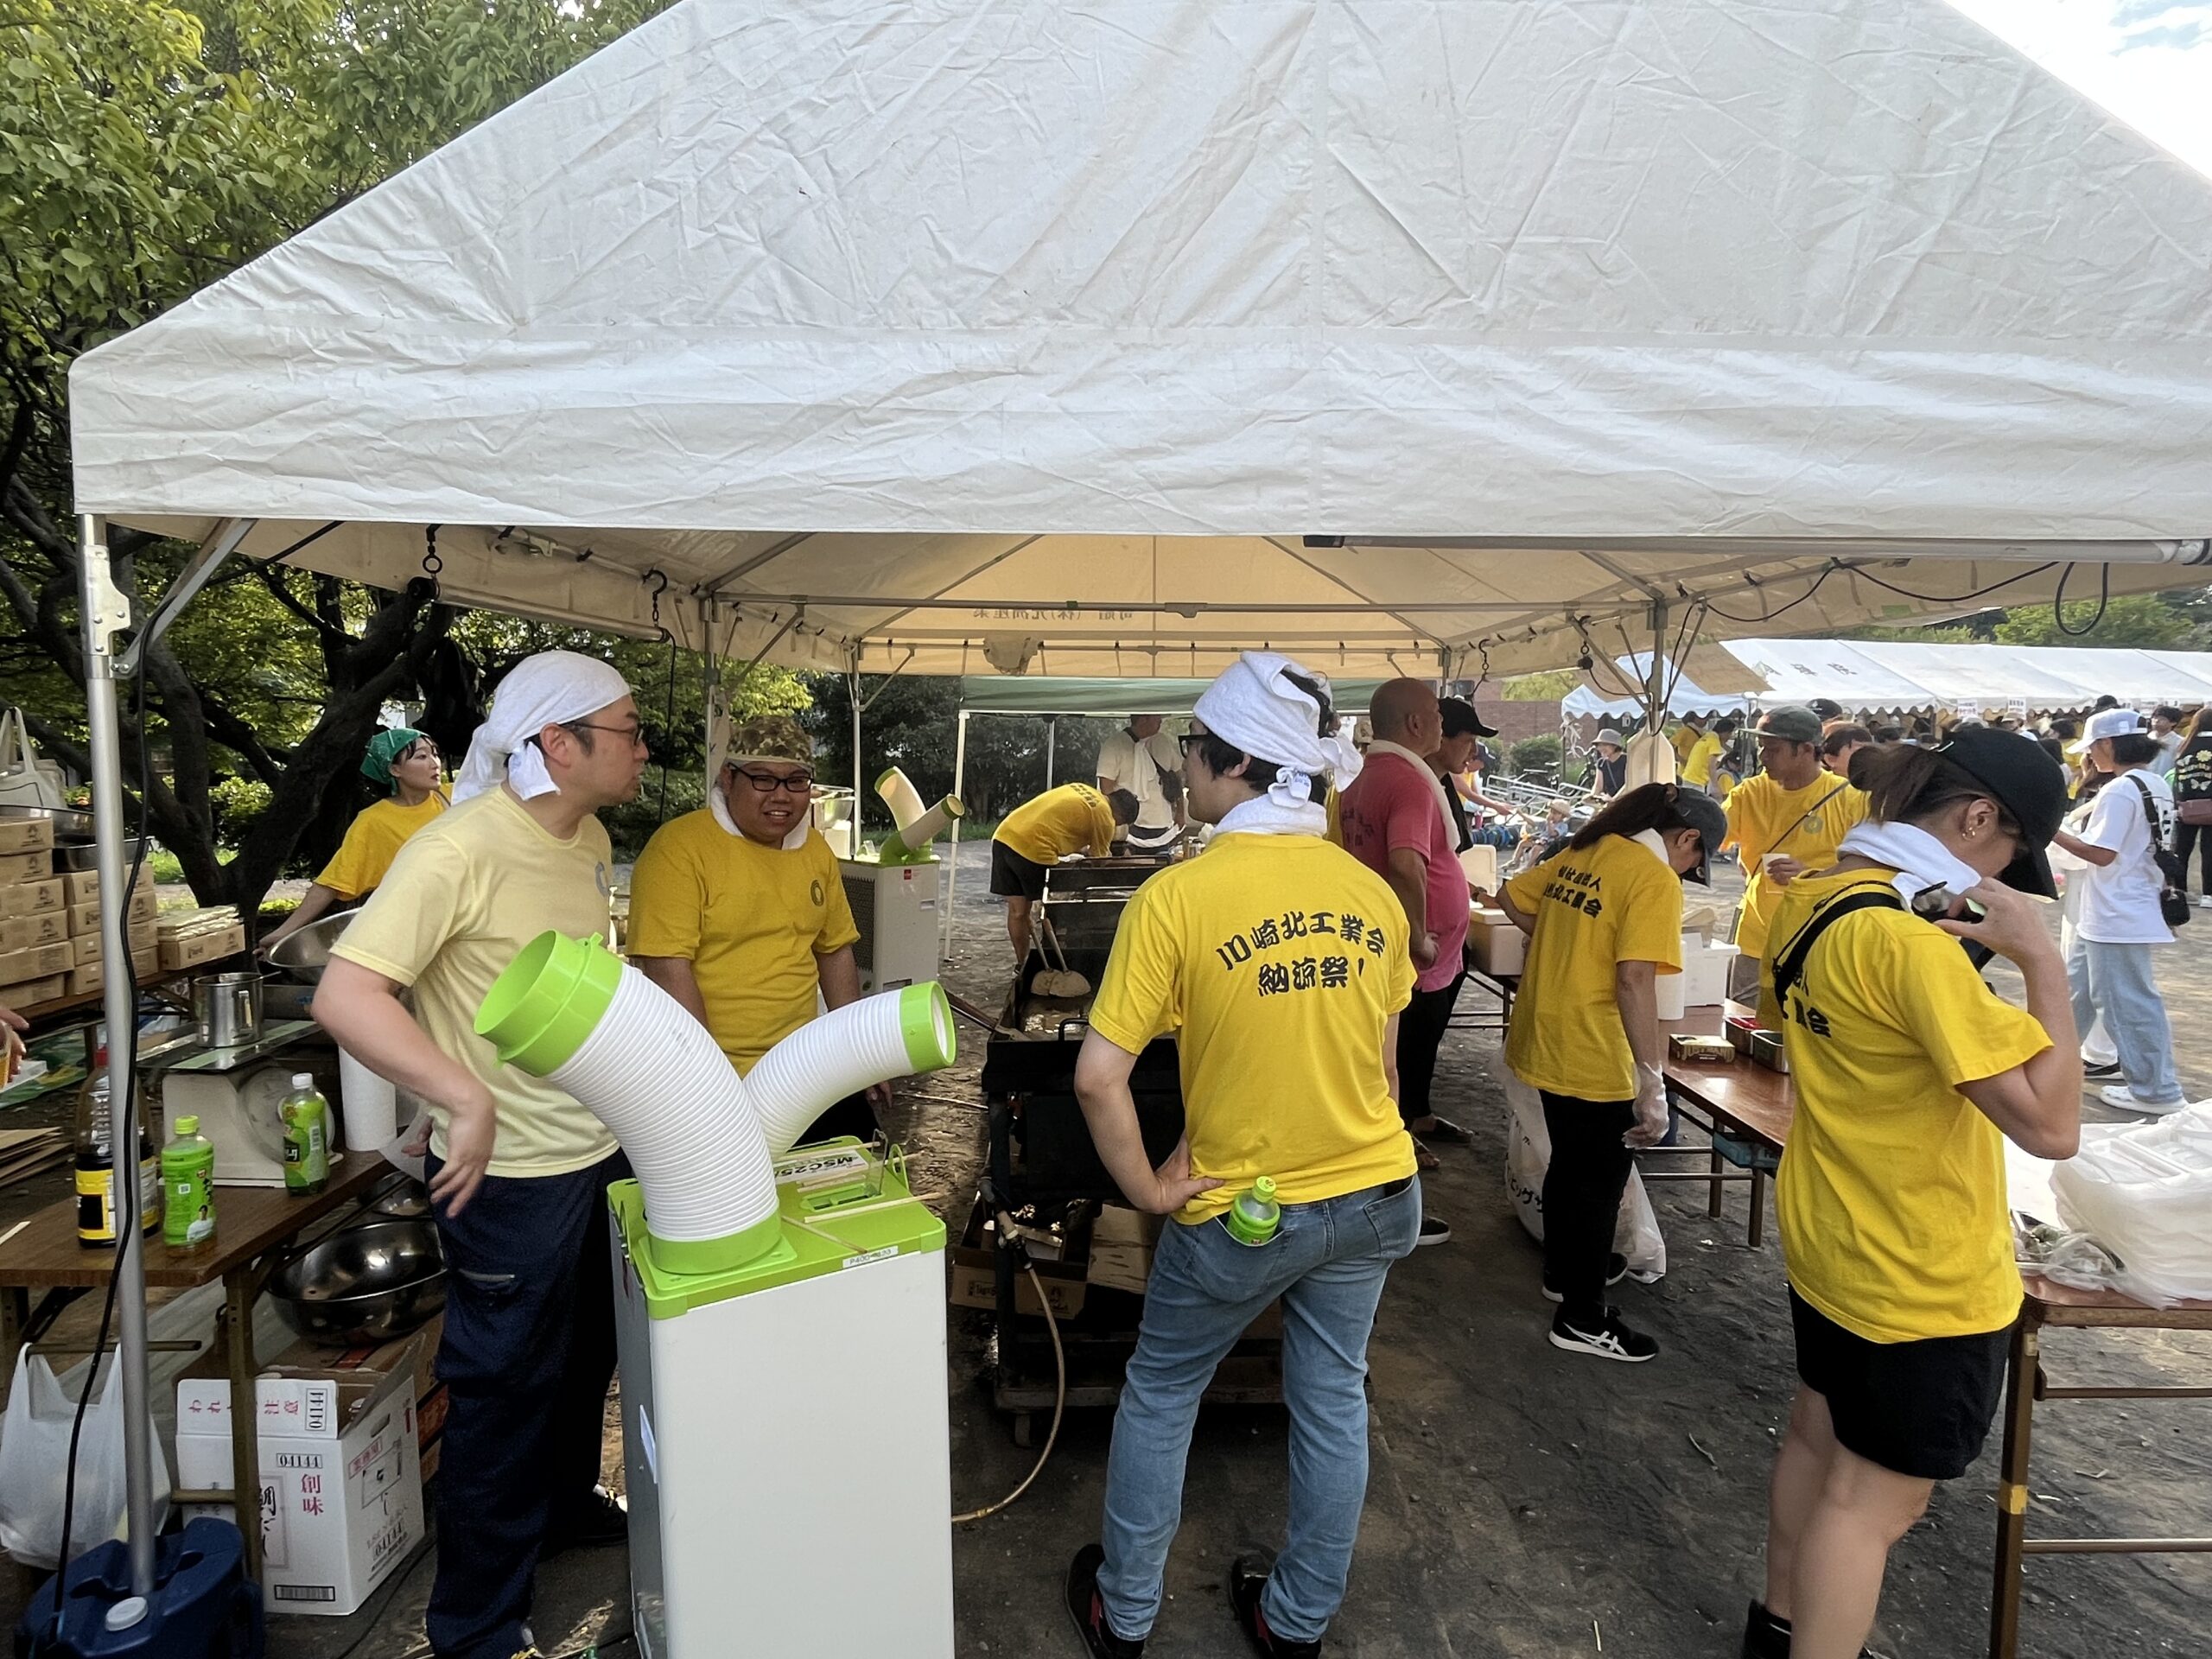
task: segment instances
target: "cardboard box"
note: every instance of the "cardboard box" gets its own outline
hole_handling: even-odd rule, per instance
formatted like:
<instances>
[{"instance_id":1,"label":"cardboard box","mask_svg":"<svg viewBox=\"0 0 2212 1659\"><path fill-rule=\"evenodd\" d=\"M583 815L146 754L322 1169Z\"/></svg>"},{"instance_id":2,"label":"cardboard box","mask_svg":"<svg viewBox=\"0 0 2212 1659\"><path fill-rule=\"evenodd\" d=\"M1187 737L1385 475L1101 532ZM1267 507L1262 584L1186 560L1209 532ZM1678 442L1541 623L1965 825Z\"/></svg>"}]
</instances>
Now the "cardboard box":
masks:
<instances>
[{"instance_id":1,"label":"cardboard box","mask_svg":"<svg viewBox=\"0 0 2212 1659\"><path fill-rule=\"evenodd\" d=\"M81 967L99 962L104 955L104 938L102 933L96 929L72 936L70 941L75 950L75 965ZM130 925L128 937L132 955L149 953L159 960L155 924L149 920L134 921Z\"/></svg>"},{"instance_id":2,"label":"cardboard box","mask_svg":"<svg viewBox=\"0 0 2212 1659\"><path fill-rule=\"evenodd\" d=\"M54 843L52 821L45 818L22 819L0 817L0 856L51 851Z\"/></svg>"},{"instance_id":3,"label":"cardboard box","mask_svg":"<svg viewBox=\"0 0 2212 1659\"><path fill-rule=\"evenodd\" d=\"M1503 912L1478 909L1471 914L1469 940L1471 956L1476 967L1491 976L1520 974L1524 968L1526 937Z\"/></svg>"},{"instance_id":4,"label":"cardboard box","mask_svg":"<svg viewBox=\"0 0 2212 1659\"><path fill-rule=\"evenodd\" d=\"M333 1617L351 1614L397 1569L425 1535L412 1356L408 1355L386 1371L265 1371L257 1381L261 1480L259 1497L264 1549L264 1593L269 1611ZM178 1382L176 1452L179 1482L187 1488L224 1487L231 1481L230 1387L227 1379L186 1377ZM229 1506L189 1506L189 1512L229 1516Z\"/></svg>"},{"instance_id":5,"label":"cardboard box","mask_svg":"<svg viewBox=\"0 0 2212 1659\"><path fill-rule=\"evenodd\" d=\"M65 877L50 877L44 880L0 886L0 918L10 918L67 910Z\"/></svg>"},{"instance_id":6,"label":"cardboard box","mask_svg":"<svg viewBox=\"0 0 2212 1659\"><path fill-rule=\"evenodd\" d=\"M1143 1294L1147 1287L1152 1261L1164 1219L1116 1205L1103 1205L1092 1224L1085 1276L1088 1283Z\"/></svg>"},{"instance_id":7,"label":"cardboard box","mask_svg":"<svg viewBox=\"0 0 2212 1659\"><path fill-rule=\"evenodd\" d=\"M0 918L0 957L68 940L67 912L55 910L21 918Z\"/></svg>"},{"instance_id":8,"label":"cardboard box","mask_svg":"<svg viewBox=\"0 0 2212 1659\"><path fill-rule=\"evenodd\" d=\"M65 912L68 923L68 931L73 936L98 932L99 927L100 905L96 898L83 904L70 906ZM129 916L133 922L155 923L158 911L158 895L152 883L143 878L134 891Z\"/></svg>"},{"instance_id":9,"label":"cardboard box","mask_svg":"<svg viewBox=\"0 0 2212 1659\"><path fill-rule=\"evenodd\" d=\"M15 983L36 980L69 972L75 965L73 945L66 940L16 950L0 956L0 982Z\"/></svg>"},{"instance_id":10,"label":"cardboard box","mask_svg":"<svg viewBox=\"0 0 2212 1659\"><path fill-rule=\"evenodd\" d=\"M175 972L239 954L245 949L245 931L243 924L181 938L162 939L159 945L160 967L163 972Z\"/></svg>"},{"instance_id":11,"label":"cardboard box","mask_svg":"<svg viewBox=\"0 0 2212 1659\"><path fill-rule=\"evenodd\" d=\"M104 963L96 960L83 966L73 969L67 977L66 994L74 995L100 989L104 983ZM161 972L156 954L149 950L132 953L134 978L141 987L159 977Z\"/></svg>"},{"instance_id":12,"label":"cardboard box","mask_svg":"<svg viewBox=\"0 0 2212 1659\"><path fill-rule=\"evenodd\" d=\"M341 1348L320 1345L302 1339L276 1356L272 1370L330 1373L385 1374L404 1363L412 1363L422 1478L426 1484L435 1476L448 1406L448 1388L435 1374L435 1360L442 1335L442 1312L414 1332L384 1344Z\"/></svg>"},{"instance_id":13,"label":"cardboard box","mask_svg":"<svg viewBox=\"0 0 2212 1659\"><path fill-rule=\"evenodd\" d=\"M0 987L0 1005L19 1012L59 999L67 994L67 976L56 976L35 981Z\"/></svg>"},{"instance_id":14,"label":"cardboard box","mask_svg":"<svg viewBox=\"0 0 2212 1659\"><path fill-rule=\"evenodd\" d=\"M41 849L0 855L0 886L41 880L49 878L53 874L51 850Z\"/></svg>"}]
</instances>

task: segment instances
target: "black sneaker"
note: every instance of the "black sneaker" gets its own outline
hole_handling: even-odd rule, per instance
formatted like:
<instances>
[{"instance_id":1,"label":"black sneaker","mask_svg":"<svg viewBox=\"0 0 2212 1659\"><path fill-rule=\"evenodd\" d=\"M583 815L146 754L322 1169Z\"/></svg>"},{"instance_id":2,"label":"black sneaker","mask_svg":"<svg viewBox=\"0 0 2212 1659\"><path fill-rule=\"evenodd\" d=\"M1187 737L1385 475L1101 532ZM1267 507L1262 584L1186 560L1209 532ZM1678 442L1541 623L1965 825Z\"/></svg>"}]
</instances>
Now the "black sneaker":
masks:
<instances>
[{"instance_id":1,"label":"black sneaker","mask_svg":"<svg viewBox=\"0 0 2212 1659\"><path fill-rule=\"evenodd\" d=\"M1655 1357L1660 1350L1653 1339L1632 1330L1621 1321L1618 1310L1609 1306L1604 1310L1604 1318L1596 1331L1585 1331L1569 1324L1564 1312L1555 1317L1549 1331L1549 1342L1561 1350L1627 1363L1642 1363Z\"/></svg>"},{"instance_id":2,"label":"black sneaker","mask_svg":"<svg viewBox=\"0 0 2212 1659\"><path fill-rule=\"evenodd\" d=\"M1792 1638L1791 1621L1774 1615L1760 1601L1754 1600L1749 1604L1740 1659L1789 1659Z\"/></svg>"},{"instance_id":3,"label":"black sneaker","mask_svg":"<svg viewBox=\"0 0 2212 1659\"><path fill-rule=\"evenodd\" d=\"M2124 1074L2119 1063L2115 1061L2111 1063L2085 1064L2083 1067L2083 1074L2086 1080L2105 1081L2121 1077Z\"/></svg>"},{"instance_id":4,"label":"black sneaker","mask_svg":"<svg viewBox=\"0 0 2212 1659\"><path fill-rule=\"evenodd\" d=\"M611 1547L627 1543L628 1532L626 1510L622 1501L611 1494L604 1486L595 1486L584 1503L550 1521L539 1559L548 1560L569 1549Z\"/></svg>"},{"instance_id":5,"label":"black sneaker","mask_svg":"<svg viewBox=\"0 0 2212 1659\"><path fill-rule=\"evenodd\" d=\"M1605 1284L1609 1287L1618 1283L1628 1273L1628 1265L1624 1256L1617 1252L1609 1255ZM1562 1294L1554 1288L1547 1277L1543 1281L1541 1288L1544 1298L1552 1303L1560 1303L1563 1300Z\"/></svg>"},{"instance_id":6,"label":"black sneaker","mask_svg":"<svg viewBox=\"0 0 2212 1659\"><path fill-rule=\"evenodd\" d=\"M1421 1219L1416 1247L1441 1244L1450 1242L1452 1236L1450 1226L1440 1217L1424 1212Z\"/></svg>"},{"instance_id":7,"label":"black sneaker","mask_svg":"<svg viewBox=\"0 0 2212 1659\"><path fill-rule=\"evenodd\" d=\"M1262 1556L1239 1556L1234 1560L1228 1580L1228 1592L1235 1620L1257 1652L1272 1659L1319 1659L1322 1648L1319 1641L1294 1642L1275 1635L1268 1629L1260 1605L1270 1569Z\"/></svg>"},{"instance_id":8,"label":"black sneaker","mask_svg":"<svg viewBox=\"0 0 2212 1659\"><path fill-rule=\"evenodd\" d=\"M1145 1641L1121 1638L1108 1627L1096 1580L1103 1559L1102 1546L1095 1541L1079 1549L1071 1564L1065 1583L1065 1603L1091 1659L1137 1659L1144 1651Z\"/></svg>"}]
</instances>

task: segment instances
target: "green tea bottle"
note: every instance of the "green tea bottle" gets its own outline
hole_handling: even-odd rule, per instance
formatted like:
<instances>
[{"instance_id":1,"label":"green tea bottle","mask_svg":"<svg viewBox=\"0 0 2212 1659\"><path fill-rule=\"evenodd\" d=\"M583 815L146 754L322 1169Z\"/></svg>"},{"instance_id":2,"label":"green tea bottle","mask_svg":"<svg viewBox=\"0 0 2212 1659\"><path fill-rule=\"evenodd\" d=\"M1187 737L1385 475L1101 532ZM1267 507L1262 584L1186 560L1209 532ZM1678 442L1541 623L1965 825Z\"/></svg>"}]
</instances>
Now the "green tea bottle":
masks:
<instances>
[{"instance_id":1,"label":"green tea bottle","mask_svg":"<svg viewBox=\"0 0 2212 1659\"><path fill-rule=\"evenodd\" d=\"M213 1173L215 1153L211 1142L199 1135L200 1121L196 1116L185 1116L176 1120L176 1138L163 1146L160 1156L161 1175L164 1196L163 1240L171 1249L194 1249L213 1243L216 1230Z\"/></svg>"},{"instance_id":2,"label":"green tea bottle","mask_svg":"<svg viewBox=\"0 0 2212 1659\"><path fill-rule=\"evenodd\" d=\"M310 1073L297 1073L292 1077L292 1090L279 1104L279 1116L283 1127L285 1184L288 1193L300 1197L319 1192L327 1185L329 1172L329 1107Z\"/></svg>"},{"instance_id":3,"label":"green tea bottle","mask_svg":"<svg viewBox=\"0 0 2212 1659\"><path fill-rule=\"evenodd\" d=\"M1275 1195L1275 1185L1269 1176L1262 1175L1255 1182L1252 1187L1235 1199L1227 1213L1225 1224L1231 1236L1249 1247L1263 1244L1272 1239L1280 1227L1281 1211Z\"/></svg>"}]
</instances>

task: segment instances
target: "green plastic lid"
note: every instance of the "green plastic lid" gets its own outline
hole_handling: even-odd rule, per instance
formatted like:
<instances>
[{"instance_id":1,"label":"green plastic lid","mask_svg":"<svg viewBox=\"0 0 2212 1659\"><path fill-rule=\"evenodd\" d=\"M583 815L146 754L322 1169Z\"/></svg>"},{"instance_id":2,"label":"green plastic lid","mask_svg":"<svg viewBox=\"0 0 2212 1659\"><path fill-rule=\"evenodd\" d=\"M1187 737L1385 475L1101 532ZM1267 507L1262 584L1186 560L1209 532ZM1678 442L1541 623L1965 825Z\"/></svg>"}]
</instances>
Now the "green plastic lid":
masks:
<instances>
[{"instance_id":1,"label":"green plastic lid","mask_svg":"<svg viewBox=\"0 0 2212 1659\"><path fill-rule=\"evenodd\" d=\"M1246 1245L1258 1245L1271 1240L1280 1227L1281 1214L1275 1198L1275 1185L1270 1177L1264 1175L1256 1178L1251 1188L1234 1199L1224 1219L1230 1236Z\"/></svg>"},{"instance_id":2,"label":"green plastic lid","mask_svg":"<svg viewBox=\"0 0 2212 1659\"><path fill-rule=\"evenodd\" d=\"M581 940L550 930L528 944L487 991L474 1021L474 1031L494 1044L499 1060L536 1076L543 1077L569 1059L604 1016L621 978L622 960L594 941Z\"/></svg>"},{"instance_id":3,"label":"green plastic lid","mask_svg":"<svg viewBox=\"0 0 2212 1659\"><path fill-rule=\"evenodd\" d=\"M197 1135L201 1120L196 1116L184 1116L176 1120L176 1132L181 1138Z\"/></svg>"}]
</instances>

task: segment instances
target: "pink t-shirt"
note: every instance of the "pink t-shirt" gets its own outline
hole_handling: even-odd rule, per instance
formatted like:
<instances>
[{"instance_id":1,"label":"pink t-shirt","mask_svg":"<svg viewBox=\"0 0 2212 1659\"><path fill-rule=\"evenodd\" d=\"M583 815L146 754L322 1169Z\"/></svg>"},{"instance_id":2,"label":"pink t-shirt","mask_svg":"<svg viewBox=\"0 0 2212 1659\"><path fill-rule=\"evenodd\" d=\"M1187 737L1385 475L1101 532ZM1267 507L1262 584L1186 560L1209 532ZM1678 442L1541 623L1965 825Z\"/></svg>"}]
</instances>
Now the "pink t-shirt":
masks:
<instances>
[{"instance_id":1,"label":"pink t-shirt","mask_svg":"<svg viewBox=\"0 0 2212 1659\"><path fill-rule=\"evenodd\" d=\"M1455 851L1456 841L1427 776L1398 754L1371 753L1357 779L1340 798L1339 813L1344 847L1359 861L1388 880L1390 852L1407 849L1421 855L1427 868L1427 930L1437 937L1438 952L1435 963L1421 971L1415 984L1423 992L1444 988L1463 970L1463 952L1470 922L1470 890Z\"/></svg>"}]
</instances>

